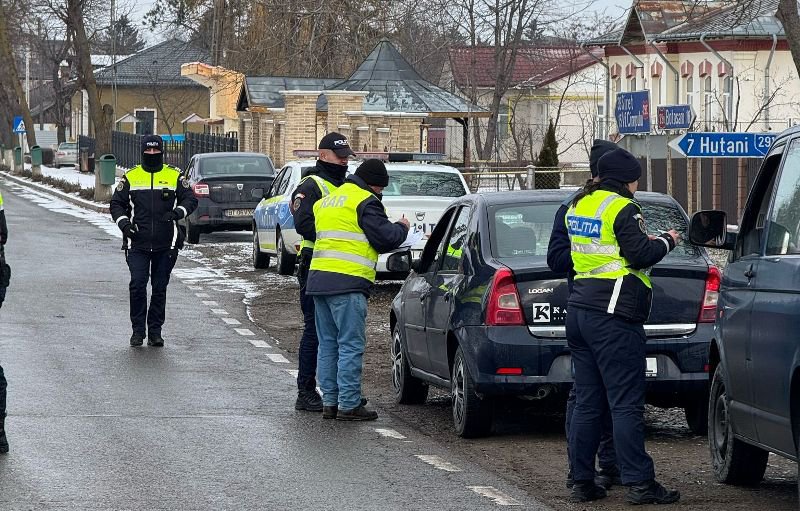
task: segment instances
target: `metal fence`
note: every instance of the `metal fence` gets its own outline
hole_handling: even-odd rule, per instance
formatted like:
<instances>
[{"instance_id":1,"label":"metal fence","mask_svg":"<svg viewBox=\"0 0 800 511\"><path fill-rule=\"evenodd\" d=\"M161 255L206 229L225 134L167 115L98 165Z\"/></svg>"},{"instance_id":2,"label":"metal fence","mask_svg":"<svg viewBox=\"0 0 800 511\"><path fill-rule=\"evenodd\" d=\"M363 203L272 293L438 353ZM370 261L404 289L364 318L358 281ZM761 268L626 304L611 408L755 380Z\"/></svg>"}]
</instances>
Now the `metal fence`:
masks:
<instances>
[{"instance_id":1,"label":"metal fence","mask_svg":"<svg viewBox=\"0 0 800 511\"><path fill-rule=\"evenodd\" d=\"M533 189L548 189L569 188L582 186L590 176L589 167L568 167L552 168L529 166L513 166L485 165L474 167L465 167L455 164L462 172L469 187L472 192L507 191Z\"/></svg>"},{"instance_id":2,"label":"metal fence","mask_svg":"<svg viewBox=\"0 0 800 511\"><path fill-rule=\"evenodd\" d=\"M185 168L192 156L199 153L218 152L238 152L238 139L234 137L212 135L208 134L186 133L184 140L164 140L164 163L180 169ZM112 135L112 152L116 157L118 166L125 168L131 168L141 163L141 142L143 135L114 131ZM94 152L94 140L87 137L81 137L81 146L85 145L82 140L86 139L86 145L91 144L90 154Z\"/></svg>"}]
</instances>

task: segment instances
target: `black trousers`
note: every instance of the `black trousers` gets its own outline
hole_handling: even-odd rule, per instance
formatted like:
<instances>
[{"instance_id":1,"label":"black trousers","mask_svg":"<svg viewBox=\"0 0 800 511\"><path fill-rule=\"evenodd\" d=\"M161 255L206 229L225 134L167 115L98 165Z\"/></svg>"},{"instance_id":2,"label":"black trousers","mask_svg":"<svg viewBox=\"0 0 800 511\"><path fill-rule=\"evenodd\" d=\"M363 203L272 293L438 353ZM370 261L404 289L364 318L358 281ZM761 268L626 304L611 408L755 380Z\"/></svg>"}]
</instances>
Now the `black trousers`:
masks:
<instances>
[{"instance_id":1,"label":"black trousers","mask_svg":"<svg viewBox=\"0 0 800 511\"><path fill-rule=\"evenodd\" d=\"M6 408L7 382L5 378L4 373L2 366L0 366L0 418L6 416Z\"/></svg>"},{"instance_id":2,"label":"black trousers","mask_svg":"<svg viewBox=\"0 0 800 511\"><path fill-rule=\"evenodd\" d=\"M304 326L298 352L298 372L297 383L298 389L314 389L316 385L317 355L319 345L315 321L315 307L313 297L305 294L306 283L313 252L309 249L303 249L301 252L297 275L300 288L300 305L303 316Z\"/></svg>"},{"instance_id":3,"label":"black trousers","mask_svg":"<svg viewBox=\"0 0 800 511\"><path fill-rule=\"evenodd\" d=\"M141 250L130 250L127 255L127 261L131 275L131 279L129 287L130 295L130 316L133 332L143 335L160 335L165 320L166 292L171 272L176 262L178 250L145 251ZM147 292L148 280L153 288L148 309Z\"/></svg>"}]
</instances>

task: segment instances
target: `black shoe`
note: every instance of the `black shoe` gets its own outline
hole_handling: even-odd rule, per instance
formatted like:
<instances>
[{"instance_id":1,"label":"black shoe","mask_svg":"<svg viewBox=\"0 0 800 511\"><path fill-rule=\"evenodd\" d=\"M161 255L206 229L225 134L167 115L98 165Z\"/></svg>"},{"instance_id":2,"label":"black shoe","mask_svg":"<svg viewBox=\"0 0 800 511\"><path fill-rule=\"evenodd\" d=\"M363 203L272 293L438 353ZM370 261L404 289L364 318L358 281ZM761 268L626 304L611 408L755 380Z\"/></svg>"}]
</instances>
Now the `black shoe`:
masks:
<instances>
[{"instance_id":1,"label":"black shoe","mask_svg":"<svg viewBox=\"0 0 800 511\"><path fill-rule=\"evenodd\" d=\"M596 484L592 479L587 481L574 481L569 500L576 503L598 500L606 497L607 495L605 488Z\"/></svg>"},{"instance_id":2,"label":"black shoe","mask_svg":"<svg viewBox=\"0 0 800 511\"><path fill-rule=\"evenodd\" d=\"M0 454L7 453L9 452L9 446L5 432L4 426L5 416L0 416Z\"/></svg>"},{"instance_id":3,"label":"black shoe","mask_svg":"<svg viewBox=\"0 0 800 511\"><path fill-rule=\"evenodd\" d=\"M595 483L598 485L604 487L607 491L614 486L618 486L622 485L619 470L615 467L607 469L601 468L595 478Z\"/></svg>"},{"instance_id":4,"label":"black shoe","mask_svg":"<svg viewBox=\"0 0 800 511\"><path fill-rule=\"evenodd\" d=\"M572 489L574 485L574 480L573 475L571 471L569 471L567 477L566 482L566 486L568 489Z\"/></svg>"},{"instance_id":5,"label":"black shoe","mask_svg":"<svg viewBox=\"0 0 800 511\"><path fill-rule=\"evenodd\" d=\"M630 486L626 499L628 503L636 505L645 504L669 504L677 502L680 498L680 493L676 490L669 490L654 480L650 480L635 484Z\"/></svg>"},{"instance_id":6,"label":"black shoe","mask_svg":"<svg viewBox=\"0 0 800 511\"><path fill-rule=\"evenodd\" d=\"M338 408L337 404L332 406L323 406L323 419L336 419L338 412ZM364 406L367 404L368 400L362 397L360 406Z\"/></svg>"},{"instance_id":7,"label":"black shoe","mask_svg":"<svg viewBox=\"0 0 800 511\"><path fill-rule=\"evenodd\" d=\"M143 346L144 336L145 335L137 333L133 333L131 337L130 338L130 346L135 347Z\"/></svg>"},{"instance_id":8,"label":"black shoe","mask_svg":"<svg viewBox=\"0 0 800 511\"><path fill-rule=\"evenodd\" d=\"M315 390L304 389L299 391L295 405L295 409L316 412L323 411L323 405L321 397Z\"/></svg>"},{"instance_id":9,"label":"black shoe","mask_svg":"<svg viewBox=\"0 0 800 511\"><path fill-rule=\"evenodd\" d=\"M147 341L148 346L159 347L163 347L164 345L164 340L161 336L160 334L151 334L149 335L148 336L148 343Z\"/></svg>"},{"instance_id":10,"label":"black shoe","mask_svg":"<svg viewBox=\"0 0 800 511\"><path fill-rule=\"evenodd\" d=\"M368 409L362 405L354 409L346 410L338 410L336 420L347 421L367 421L376 420L378 416L377 412Z\"/></svg>"}]
</instances>

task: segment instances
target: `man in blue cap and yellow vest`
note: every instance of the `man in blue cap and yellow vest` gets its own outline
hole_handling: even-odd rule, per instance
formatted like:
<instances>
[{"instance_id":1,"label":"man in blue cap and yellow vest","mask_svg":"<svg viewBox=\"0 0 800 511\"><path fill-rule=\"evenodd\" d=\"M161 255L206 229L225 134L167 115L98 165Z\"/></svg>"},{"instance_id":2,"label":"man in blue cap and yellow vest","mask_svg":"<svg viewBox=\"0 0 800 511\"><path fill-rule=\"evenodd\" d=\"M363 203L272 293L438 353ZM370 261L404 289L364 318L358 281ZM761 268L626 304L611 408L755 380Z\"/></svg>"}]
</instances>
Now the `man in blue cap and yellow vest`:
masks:
<instances>
[{"instance_id":1,"label":"man in blue cap and yellow vest","mask_svg":"<svg viewBox=\"0 0 800 511\"><path fill-rule=\"evenodd\" d=\"M390 181L385 165L379 160L372 159L364 162L342 186L314 205L316 240L305 293L314 298L317 333L319 337L318 360L318 377L323 396L323 418L356 421L377 419L377 413L367 408L361 394L362 359L366 341L366 329L367 299L375 279L378 255L398 248L407 238L410 223L404 218L393 224L388 218L381 200L383 190Z\"/></svg>"},{"instance_id":2,"label":"man in blue cap and yellow vest","mask_svg":"<svg viewBox=\"0 0 800 511\"><path fill-rule=\"evenodd\" d=\"M178 170L163 164L163 143L161 137L156 135L147 135L142 138L142 165L133 168L120 180L111 199L110 210L113 219L123 233L123 245L131 275L130 286L130 315L133 331L129 344L134 347L143 345L146 329L149 346L163 346L164 342L161 332L165 318L166 292L171 272L176 262L178 251L183 245L186 229L178 224L178 220L186 217L196 209L197 201L186 179L181 179ZM149 309L147 302L147 290L148 280L153 286Z\"/></svg>"},{"instance_id":3,"label":"man in blue cap and yellow vest","mask_svg":"<svg viewBox=\"0 0 800 511\"><path fill-rule=\"evenodd\" d=\"M304 327L298 351L298 374L297 378L298 394L294 409L316 412L322 411L322 400L316 390L317 354L318 340L315 322L314 299L306 294L306 286L309 268L312 259L316 237L314 212L313 208L317 201L333 192L344 183L349 157L354 155L345 136L334 131L324 136L319 143L319 156L316 164L301 181L292 194L291 207L297 233L302 236L297 275L299 288L301 310L304 318Z\"/></svg>"}]
</instances>

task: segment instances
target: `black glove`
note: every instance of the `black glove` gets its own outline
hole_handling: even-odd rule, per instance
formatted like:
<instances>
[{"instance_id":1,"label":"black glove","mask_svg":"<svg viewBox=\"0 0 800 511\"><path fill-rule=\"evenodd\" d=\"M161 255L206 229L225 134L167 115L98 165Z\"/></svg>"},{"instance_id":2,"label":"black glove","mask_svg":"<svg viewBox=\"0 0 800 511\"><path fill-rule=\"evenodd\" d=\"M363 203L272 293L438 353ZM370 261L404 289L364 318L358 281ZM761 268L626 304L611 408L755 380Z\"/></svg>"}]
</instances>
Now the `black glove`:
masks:
<instances>
[{"instance_id":1,"label":"black glove","mask_svg":"<svg viewBox=\"0 0 800 511\"><path fill-rule=\"evenodd\" d=\"M172 222L177 220L181 218L181 214L177 211L176 210L172 210L163 214L161 218L161 221L166 222Z\"/></svg>"},{"instance_id":2,"label":"black glove","mask_svg":"<svg viewBox=\"0 0 800 511\"><path fill-rule=\"evenodd\" d=\"M129 239L134 240L138 234L138 228L134 223L129 223L124 226L122 230L124 235Z\"/></svg>"},{"instance_id":3,"label":"black glove","mask_svg":"<svg viewBox=\"0 0 800 511\"><path fill-rule=\"evenodd\" d=\"M7 235L0 235L0 245L5 245L7 242Z\"/></svg>"}]
</instances>

